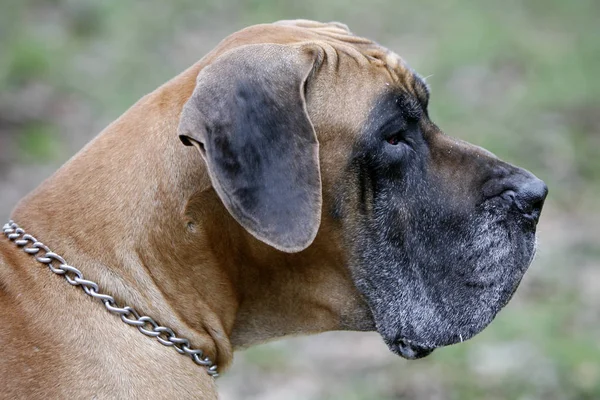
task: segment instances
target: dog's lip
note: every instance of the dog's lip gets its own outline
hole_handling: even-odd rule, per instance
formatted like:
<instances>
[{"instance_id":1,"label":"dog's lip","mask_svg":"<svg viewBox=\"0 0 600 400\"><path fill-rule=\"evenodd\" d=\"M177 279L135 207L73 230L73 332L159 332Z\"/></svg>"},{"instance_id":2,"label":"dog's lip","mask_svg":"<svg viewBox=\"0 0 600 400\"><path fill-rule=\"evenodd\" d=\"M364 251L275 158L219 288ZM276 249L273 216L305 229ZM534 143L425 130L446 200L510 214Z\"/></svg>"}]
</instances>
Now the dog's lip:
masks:
<instances>
[{"instance_id":1,"label":"dog's lip","mask_svg":"<svg viewBox=\"0 0 600 400\"><path fill-rule=\"evenodd\" d=\"M391 348L394 353L406 359L410 360L414 360L422 358L427 356L433 352L436 347L432 346L423 345L421 344L406 338L399 338L392 343Z\"/></svg>"}]
</instances>

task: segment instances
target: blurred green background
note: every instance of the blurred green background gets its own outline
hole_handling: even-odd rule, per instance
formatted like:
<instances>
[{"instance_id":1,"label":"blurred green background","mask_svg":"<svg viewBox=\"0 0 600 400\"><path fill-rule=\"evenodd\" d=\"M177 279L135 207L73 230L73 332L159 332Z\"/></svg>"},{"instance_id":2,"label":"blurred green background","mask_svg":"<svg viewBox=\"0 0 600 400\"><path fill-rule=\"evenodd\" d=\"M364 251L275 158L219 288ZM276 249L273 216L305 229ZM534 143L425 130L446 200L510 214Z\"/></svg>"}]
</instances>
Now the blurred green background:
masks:
<instances>
[{"instance_id":1,"label":"blurred green background","mask_svg":"<svg viewBox=\"0 0 600 400\"><path fill-rule=\"evenodd\" d=\"M539 228L540 250L515 297L485 332L468 342L438 350L424 360L409 362L391 355L375 333L329 333L307 338L287 339L237 353L233 369L217 382L224 399L600 399L600 57L600 2L596 0L467 1L457 0L288 1L178 0L166 1L0 0L0 217L5 220L14 204L138 99L199 59L226 35L251 24L298 18L345 22L357 34L372 38L404 57L432 85L431 116L445 132L488 148L502 158L530 169L549 184L550 192Z\"/></svg>"}]
</instances>

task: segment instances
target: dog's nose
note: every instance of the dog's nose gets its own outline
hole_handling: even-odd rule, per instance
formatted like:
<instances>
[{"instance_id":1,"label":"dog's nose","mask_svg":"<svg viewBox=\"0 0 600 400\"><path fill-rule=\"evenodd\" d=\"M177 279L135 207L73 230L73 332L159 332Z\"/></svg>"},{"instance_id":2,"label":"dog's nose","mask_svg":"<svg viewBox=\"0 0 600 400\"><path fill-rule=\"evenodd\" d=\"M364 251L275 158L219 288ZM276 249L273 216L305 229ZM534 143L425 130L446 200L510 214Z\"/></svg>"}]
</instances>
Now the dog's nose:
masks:
<instances>
[{"instance_id":1,"label":"dog's nose","mask_svg":"<svg viewBox=\"0 0 600 400\"><path fill-rule=\"evenodd\" d=\"M488 190L486 197L492 197L499 196L508 202L513 206L526 218L536 223L539 219L542 208L548 192L548 188L544 182L529 172L521 169L516 172L496 182L487 188ZM490 193L489 189L496 193Z\"/></svg>"}]
</instances>

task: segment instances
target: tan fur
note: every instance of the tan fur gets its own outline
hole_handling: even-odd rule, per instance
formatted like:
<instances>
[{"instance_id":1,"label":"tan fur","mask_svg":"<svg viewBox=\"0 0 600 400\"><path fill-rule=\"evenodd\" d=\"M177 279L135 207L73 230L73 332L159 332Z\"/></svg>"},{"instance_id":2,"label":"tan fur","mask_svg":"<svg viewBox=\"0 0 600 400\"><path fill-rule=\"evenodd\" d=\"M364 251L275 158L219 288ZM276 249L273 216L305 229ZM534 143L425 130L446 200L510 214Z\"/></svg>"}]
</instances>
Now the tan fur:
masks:
<instances>
[{"instance_id":1,"label":"tan fur","mask_svg":"<svg viewBox=\"0 0 600 400\"><path fill-rule=\"evenodd\" d=\"M230 36L202 60L134 105L48 180L19 203L11 218L114 296L120 304L128 304L173 329L218 362L221 372L232 362L232 350L286 335L314 333L339 329L370 329L372 317L349 276L338 226L327 211L333 203L332 187L350 153L350 146L368 114L373 100L389 84L412 90L412 75L397 56L365 39L350 35L344 25L286 21L277 24L253 26ZM322 49L325 60L312 77L306 105L319 140L323 191L323 209L320 229L311 247L297 254L282 253L252 237L228 214L212 187L203 161L194 148L183 146L176 135L181 109L193 92L198 72L227 50L250 43L308 44ZM4 238L0 239L0 366L1 398L216 398L213 380L189 359L143 335L104 310L101 304L73 288Z\"/></svg>"}]
</instances>

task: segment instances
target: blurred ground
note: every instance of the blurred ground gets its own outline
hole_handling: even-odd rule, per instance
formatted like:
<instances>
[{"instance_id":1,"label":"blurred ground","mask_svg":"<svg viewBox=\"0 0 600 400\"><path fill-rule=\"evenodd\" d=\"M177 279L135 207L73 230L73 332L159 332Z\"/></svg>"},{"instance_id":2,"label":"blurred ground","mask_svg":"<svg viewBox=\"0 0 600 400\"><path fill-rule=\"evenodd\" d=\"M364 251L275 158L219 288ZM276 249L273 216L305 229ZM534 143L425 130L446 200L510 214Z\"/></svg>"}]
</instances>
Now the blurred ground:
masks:
<instances>
[{"instance_id":1,"label":"blurred ground","mask_svg":"<svg viewBox=\"0 0 600 400\"><path fill-rule=\"evenodd\" d=\"M237 353L234 368L218 382L222 399L600 399L600 78L600 2L593 0L468 1L462 0L433 1L375 0L361 3L344 0L289 2L270 0L233 1L147 0L142 2L62 0L0 0L0 219L6 219L14 204L139 98L199 59L226 35L251 24L295 17L346 22L355 33L372 38L402 55L432 85L431 117L448 133L481 145L507 160L528 168L549 184L550 193L539 228L540 251L513 300L485 332L466 343L439 350L424 360L408 362L391 355L376 334L336 333L280 341Z\"/></svg>"}]
</instances>

